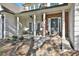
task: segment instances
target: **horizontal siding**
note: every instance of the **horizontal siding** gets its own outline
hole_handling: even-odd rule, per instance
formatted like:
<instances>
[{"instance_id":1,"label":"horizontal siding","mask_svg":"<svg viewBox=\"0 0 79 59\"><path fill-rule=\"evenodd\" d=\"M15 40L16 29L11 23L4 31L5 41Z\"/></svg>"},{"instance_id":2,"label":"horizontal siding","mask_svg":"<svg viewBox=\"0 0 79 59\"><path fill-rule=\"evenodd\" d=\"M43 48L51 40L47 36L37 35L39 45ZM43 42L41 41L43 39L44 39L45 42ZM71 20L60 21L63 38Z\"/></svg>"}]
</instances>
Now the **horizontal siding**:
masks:
<instances>
[{"instance_id":1,"label":"horizontal siding","mask_svg":"<svg viewBox=\"0 0 79 59\"><path fill-rule=\"evenodd\" d=\"M74 29L74 35L75 47L76 50L79 50L79 11L77 10L79 7L79 5L75 4L75 16Z\"/></svg>"},{"instance_id":2,"label":"horizontal siding","mask_svg":"<svg viewBox=\"0 0 79 59\"><path fill-rule=\"evenodd\" d=\"M2 36L2 21L0 17L0 40Z\"/></svg>"},{"instance_id":3,"label":"horizontal siding","mask_svg":"<svg viewBox=\"0 0 79 59\"><path fill-rule=\"evenodd\" d=\"M5 38L9 36L16 35L17 33L17 21L15 17L15 15L4 12L5 18L5 23L4 28L5 32L4 30L5 36Z\"/></svg>"}]
</instances>

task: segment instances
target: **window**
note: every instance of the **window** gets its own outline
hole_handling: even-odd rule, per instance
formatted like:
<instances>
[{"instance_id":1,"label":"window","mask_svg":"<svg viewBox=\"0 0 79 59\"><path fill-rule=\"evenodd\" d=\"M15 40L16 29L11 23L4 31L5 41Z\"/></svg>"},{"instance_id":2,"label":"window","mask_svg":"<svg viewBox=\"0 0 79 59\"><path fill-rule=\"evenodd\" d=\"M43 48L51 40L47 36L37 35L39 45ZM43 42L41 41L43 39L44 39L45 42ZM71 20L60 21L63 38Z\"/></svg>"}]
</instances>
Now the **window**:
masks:
<instances>
[{"instance_id":1,"label":"window","mask_svg":"<svg viewBox=\"0 0 79 59\"><path fill-rule=\"evenodd\" d=\"M32 23L29 23L29 31L32 31Z\"/></svg>"},{"instance_id":2,"label":"window","mask_svg":"<svg viewBox=\"0 0 79 59\"><path fill-rule=\"evenodd\" d=\"M51 21L51 33L57 32L61 35L62 28L61 27L62 25L61 20L58 16L57 18L52 18Z\"/></svg>"},{"instance_id":3,"label":"window","mask_svg":"<svg viewBox=\"0 0 79 59\"><path fill-rule=\"evenodd\" d=\"M39 8L39 4L36 3L35 5L35 9L38 9Z\"/></svg>"},{"instance_id":4,"label":"window","mask_svg":"<svg viewBox=\"0 0 79 59\"><path fill-rule=\"evenodd\" d=\"M54 6L60 4L58 3L50 3L50 6Z\"/></svg>"},{"instance_id":5,"label":"window","mask_svg":"<svg viewBox=\"0 0 79 59\"><path fill-rule=\"evenodd\" d=\"M32 5L31 8L32 11L34 9L34 5Z\"/></svg>"},{"instance_id":6,"label":"window","mask_svg":"<svg viewBox=\"0 0 79 59\"><path fill-rule=\"evenodd\" d=\"M25 7L26 10L29 10L29 7Z\"/></svg>"},{"instance_id":7,"label":"window","mask_svg":"<svg viewBox=\"0 0 79 59\"><path fill-rule=\"evenodd\" d=\"M38 23L37 26L37 31L40 31L40 23Z\"/></svg>"}]
</instances>

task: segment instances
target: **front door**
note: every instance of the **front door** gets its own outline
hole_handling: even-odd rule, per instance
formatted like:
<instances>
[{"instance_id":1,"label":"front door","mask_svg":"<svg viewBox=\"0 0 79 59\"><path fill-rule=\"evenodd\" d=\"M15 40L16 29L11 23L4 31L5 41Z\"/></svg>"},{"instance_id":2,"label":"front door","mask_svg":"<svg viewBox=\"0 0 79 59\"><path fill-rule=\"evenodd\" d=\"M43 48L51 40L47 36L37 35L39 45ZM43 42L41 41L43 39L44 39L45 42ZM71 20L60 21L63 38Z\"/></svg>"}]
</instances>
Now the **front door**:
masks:
<instances>
[{"instance_id":1,"label":"front door","mask_svg":"<svg viewBox=\"0 0 79 59\"><path fill-rule=\"evenodd\" d=\"M50 18L49 23L48 21L49 26L48 24L49 32L51 34L56 33L56 32L60 34L61 34L62 30L62 24L61 17L56 17L54 18Z\"/></svg>"}]
</instances>

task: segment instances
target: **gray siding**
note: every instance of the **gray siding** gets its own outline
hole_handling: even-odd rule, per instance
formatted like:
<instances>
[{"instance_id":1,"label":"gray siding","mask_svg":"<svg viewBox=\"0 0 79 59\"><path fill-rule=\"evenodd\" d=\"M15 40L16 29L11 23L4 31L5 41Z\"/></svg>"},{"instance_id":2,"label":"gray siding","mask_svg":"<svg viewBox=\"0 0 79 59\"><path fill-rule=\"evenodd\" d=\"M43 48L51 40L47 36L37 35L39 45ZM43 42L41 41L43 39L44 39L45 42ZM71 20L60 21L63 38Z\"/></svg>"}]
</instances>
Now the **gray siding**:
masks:
<instances>
[{"instance_id":1,"label":"gray siding","mask_svg":"<svg viewBox=\"0 0 79 59\"><path fill-rule=\"evenodd\" d=\"M3 14L5 15L5 19L4 23L5 21L4 28L5 38L10 36L18 34L17 33L17 21L15 15L8 13L4 12Z\"/></svg>"},{"instance_id":2,"label":"gray siding","mask_svg":"<svg viewBox=\"0 0 79 59\"><path fill-rule=\"evenodd\" d=\"M2 37L2 20L0 16L0 40Z\"/></svg>"},{"instance_id":3,"label":"gray siding","mask_svg":"<svg viewBox=\"0 0 79 59\"><path fill-rule=\"evenodd\" d=\"M76 3L75 6L75 16L74 29L74 40L75 50L79 50L79 4Z\"/></svg>"}]
</instances>

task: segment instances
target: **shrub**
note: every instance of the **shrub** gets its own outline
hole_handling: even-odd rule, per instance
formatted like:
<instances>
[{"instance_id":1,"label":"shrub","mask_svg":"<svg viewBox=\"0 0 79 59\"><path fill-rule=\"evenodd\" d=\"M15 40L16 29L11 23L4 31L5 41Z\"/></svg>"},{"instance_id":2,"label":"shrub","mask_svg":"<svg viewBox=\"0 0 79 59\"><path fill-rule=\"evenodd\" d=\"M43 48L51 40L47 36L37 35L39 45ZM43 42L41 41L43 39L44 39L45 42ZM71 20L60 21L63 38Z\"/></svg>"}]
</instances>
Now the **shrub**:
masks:
<instances>
[{"instance_id":1,"label":"shrub","mask_svg":"<svg viewBox=\"0 0 79 59\"><path fill-rule=\"evenodd\" d=\"M18 36L12 36L12 40L15 41L16 41L17 37Z\"/></svg>"}]
</instances>

